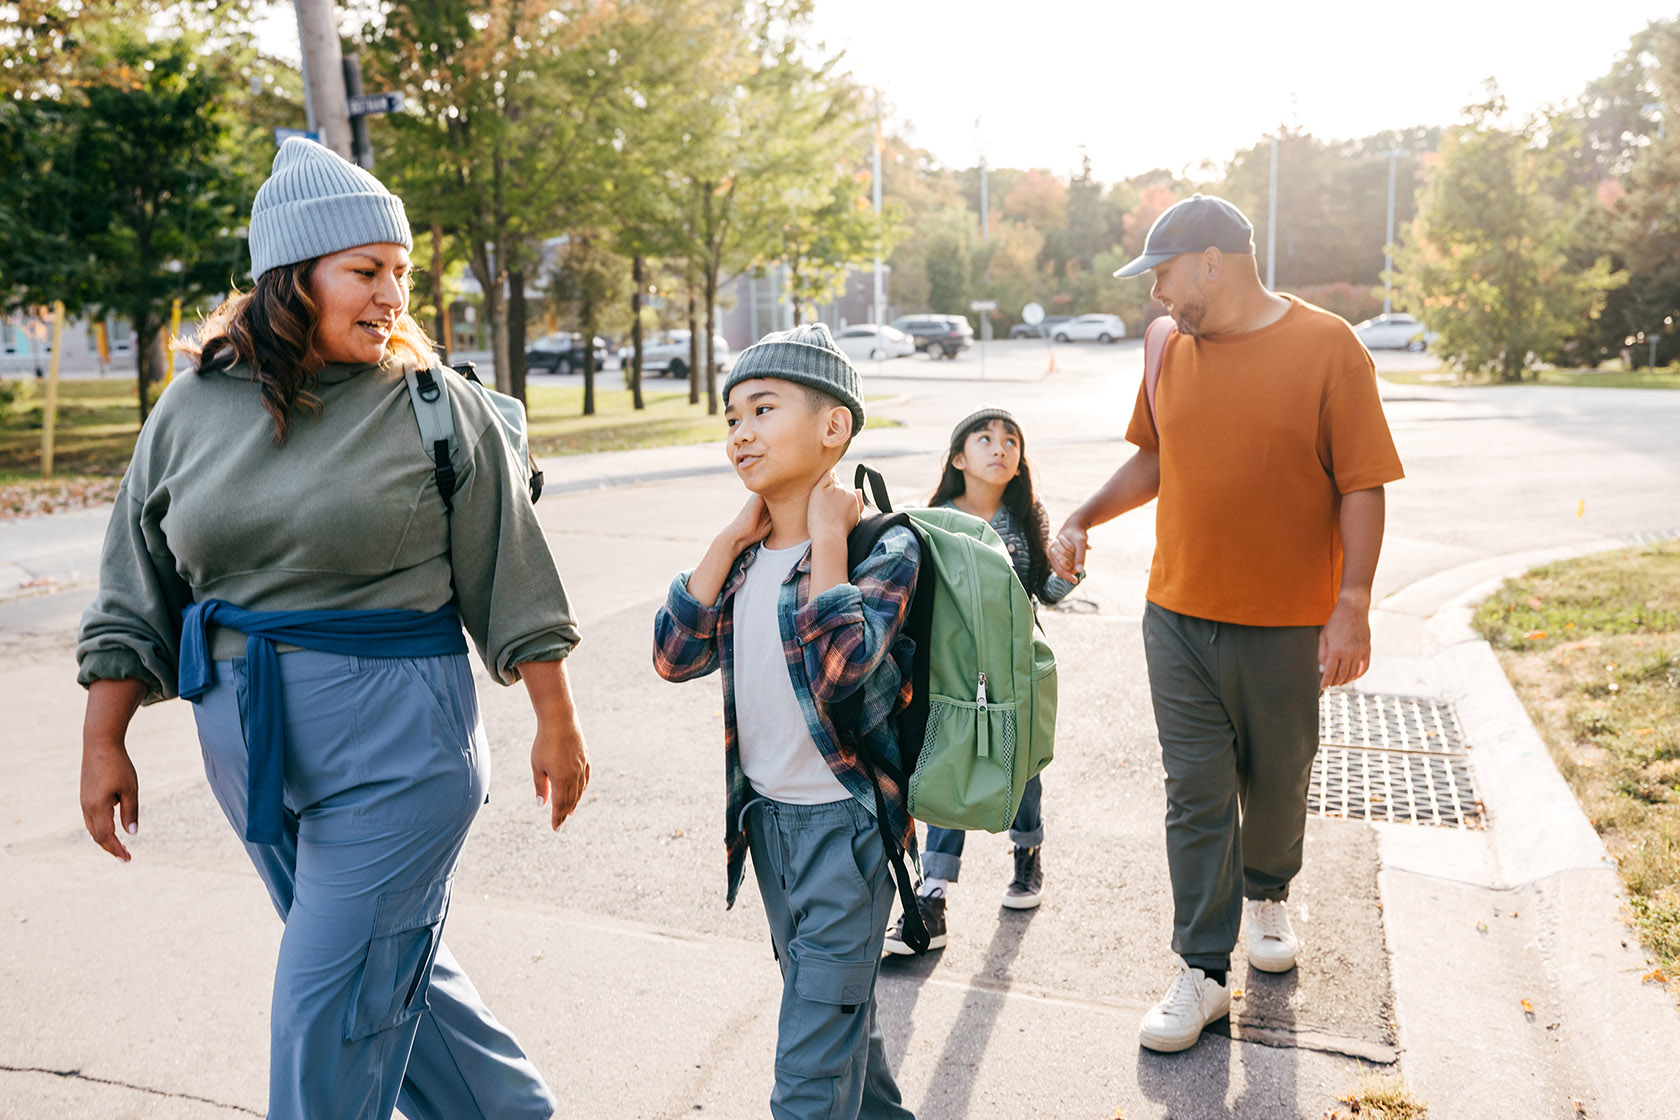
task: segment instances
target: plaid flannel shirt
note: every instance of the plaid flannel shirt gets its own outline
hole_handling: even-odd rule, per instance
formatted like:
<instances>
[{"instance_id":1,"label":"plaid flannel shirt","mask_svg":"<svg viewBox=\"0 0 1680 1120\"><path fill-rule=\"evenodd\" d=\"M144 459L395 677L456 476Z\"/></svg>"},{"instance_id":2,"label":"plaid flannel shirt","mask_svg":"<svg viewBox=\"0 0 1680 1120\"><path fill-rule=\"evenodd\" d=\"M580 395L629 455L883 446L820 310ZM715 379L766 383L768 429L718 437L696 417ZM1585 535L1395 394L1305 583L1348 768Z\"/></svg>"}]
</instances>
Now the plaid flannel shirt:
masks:
<instances>
[{"instance_id":1,"label":"plaid flannel shirt","mask_svg":"<svg viewBox=\"0 0 1680 1120\"><path fill-rule=\"evenodd\" d=\"M811 736L838 781L874 816L877 806L868 770L855 753L840 746L830 707L860 691L865 746L901 769L896 730L892 719L911 699L913 642L902 633L916 581L921 546L913 531L900 527L887 531L847 582L810 597L811 561L809 549L780 586L778 611L788 672ZM703 605L688 593L688 571L677 576L655 621L654 667L665 680L685 682L722 668L727 789L725 840L727 860L727 903L732 908L743 874L748 848L741 815L755 795L740 763L735 697L738 686L733 667L733 599L758 551L754 546L735 560L716 604ZM912 861L916 860L915 829L907 809L907 791L878 769L877 775L887 806L889 830L899 837Z\"/></svg>"}]
</instances>

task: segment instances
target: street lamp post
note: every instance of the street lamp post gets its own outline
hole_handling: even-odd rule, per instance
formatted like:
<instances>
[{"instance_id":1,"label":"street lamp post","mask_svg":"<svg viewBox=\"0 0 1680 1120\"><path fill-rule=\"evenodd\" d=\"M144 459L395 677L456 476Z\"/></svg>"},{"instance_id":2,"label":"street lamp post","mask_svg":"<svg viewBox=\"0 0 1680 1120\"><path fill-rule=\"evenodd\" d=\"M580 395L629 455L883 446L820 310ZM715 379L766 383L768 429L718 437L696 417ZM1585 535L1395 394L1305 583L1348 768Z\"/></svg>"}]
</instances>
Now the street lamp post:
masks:
<instances>
[{"instance_id":1,"label":"street lamp post","mask_svg":"<svg viewBox=\"0 0 1680 1120\"><path fill-rule=\"evenodd\" d=\"M1395 150L1380 153L1389 160L1386 236L1384 251L1385 260L1383 314L1388 315L1391 311L1391 297L1393 261L1392 252L1395 236L1397 160L1400 156L1411 155L1410 151Z\"/></svg>"}]
</instances>

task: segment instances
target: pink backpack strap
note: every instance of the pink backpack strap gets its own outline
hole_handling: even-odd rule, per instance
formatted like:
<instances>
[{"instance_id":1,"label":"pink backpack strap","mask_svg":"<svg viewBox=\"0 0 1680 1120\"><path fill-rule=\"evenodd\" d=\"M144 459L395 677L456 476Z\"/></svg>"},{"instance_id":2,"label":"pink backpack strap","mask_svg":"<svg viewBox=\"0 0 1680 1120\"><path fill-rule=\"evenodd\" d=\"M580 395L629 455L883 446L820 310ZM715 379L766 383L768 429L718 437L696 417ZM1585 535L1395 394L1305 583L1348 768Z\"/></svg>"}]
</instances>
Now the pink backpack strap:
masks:
<instances>
[{"instance_id":1,"label":"pink backpack strap","mask_svg":"<svg viewBox=\"0 0 1680 1120\"><path fill-rule=\"evenodd\" d=\"M1148 323L1144 340L1145 369L1144 378L1146 397L1151 419L1159 436L1159 427L1155 412L1155 402L1167 338L1176 331L1176 324L1170 315L1163 315Z\"/></svg>"}]
</instances>

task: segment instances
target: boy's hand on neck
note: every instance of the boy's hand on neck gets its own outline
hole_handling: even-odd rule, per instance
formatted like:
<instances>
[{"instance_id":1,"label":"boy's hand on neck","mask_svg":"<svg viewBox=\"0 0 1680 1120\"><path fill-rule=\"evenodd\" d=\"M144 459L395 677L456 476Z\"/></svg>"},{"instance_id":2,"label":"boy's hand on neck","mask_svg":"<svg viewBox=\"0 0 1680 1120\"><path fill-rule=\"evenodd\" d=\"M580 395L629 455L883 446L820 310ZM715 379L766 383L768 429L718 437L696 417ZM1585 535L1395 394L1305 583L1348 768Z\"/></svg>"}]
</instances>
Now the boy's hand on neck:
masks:
<instances>
[{"instance_id":1,"label":"boy's hand on neck","mask_svg":"<svg viewBox=\"0 0 1680 1120\"><path fill-rule=\"evenodd\" d=\"M687 586L690 595L702 604L711 605L717 602L735 559L748 548L766 539L772 528L769 508L762 497L753 492L739 513L714 539L700 563L689 576Z\"/></svg>"},{"instance_id":2,"label":"boy's hand on neck","mask_svg":"<svg viewBox=\"0 0 1680 1120\"><path fill-rule=\"evenodd\" d=\"M807 524L812 544L812 570L811 593L812 597L850 580L847 568L847 537L860 520L864 504L862 491L841 487L833 471L825 473L811 492L807 512Z\"/></svg>"},{"instance_id":3,"label":"boy's hand on neck","mask_svg":"<svg viewBox=\"0 0 1680 1120\"><path fill-rule=\"evenodd\" d=\"M719 537L732 547L736 555L753 545L765 540L772 530L772 524L768 507L764 499L756 493L752 493L743 507L736 516L725 528Z\"/></svg>"}]
</instances>

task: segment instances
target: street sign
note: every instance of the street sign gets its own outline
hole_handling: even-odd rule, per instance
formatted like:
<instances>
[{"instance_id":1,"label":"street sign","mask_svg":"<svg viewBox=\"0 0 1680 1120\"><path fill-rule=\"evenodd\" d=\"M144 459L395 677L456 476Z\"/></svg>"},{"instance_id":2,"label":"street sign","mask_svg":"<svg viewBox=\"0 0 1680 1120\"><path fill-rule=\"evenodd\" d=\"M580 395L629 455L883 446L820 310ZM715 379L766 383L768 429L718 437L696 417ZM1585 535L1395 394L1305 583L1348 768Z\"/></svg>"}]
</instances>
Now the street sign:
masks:
<instances>
[{"instance_id":1,"label":"street sign","mask_svg":"<svg viewBox=\"0 0 1680 1120\"><path fill-rule=\"evenodd\" d=\"M369 115L399 112L405 107L405 95L400 92L387 93L359 95L347 98L348 111L351 118Z\"/></svg>"},{"instance_id":2,"label":"street sign","mask_svg":"<svg viewBox=\"0 0 1680 1120\"><path fill-rule=\"evenodd\" d=\"M994 300L972 300L970 306L970 310L976 312L991 312L998 310L998 303Z\"/></svg>"},{"instance_id":3,"label":"street sign","mask_svg":"<svg viewBox=\"0 0 1680 1120\"><path fill-rule=\"evenodd\" d=\"M275 127L274 132L274 139L277 147L283 144L286 139L293 137L299 137L314 141L319 142L319 134L314 131L309 131L292 128Z\"/></svg>"},{"instance_id":4,"label":"street sign","mask_svg":"<svg viewBox=\"0 0 1680 1120\"><path fill-rule=\"evenodd\" d=\"M1041 323L1045 316L1045 310L1039 303L1033 302L1022 307L1021 318L1024 323L1030 326L1035 326Z\"/></svg>"}]
</instances>

